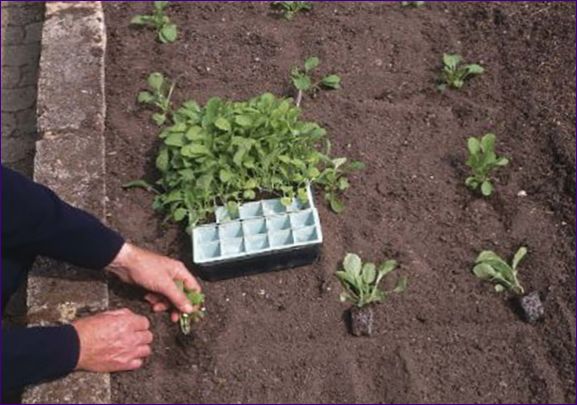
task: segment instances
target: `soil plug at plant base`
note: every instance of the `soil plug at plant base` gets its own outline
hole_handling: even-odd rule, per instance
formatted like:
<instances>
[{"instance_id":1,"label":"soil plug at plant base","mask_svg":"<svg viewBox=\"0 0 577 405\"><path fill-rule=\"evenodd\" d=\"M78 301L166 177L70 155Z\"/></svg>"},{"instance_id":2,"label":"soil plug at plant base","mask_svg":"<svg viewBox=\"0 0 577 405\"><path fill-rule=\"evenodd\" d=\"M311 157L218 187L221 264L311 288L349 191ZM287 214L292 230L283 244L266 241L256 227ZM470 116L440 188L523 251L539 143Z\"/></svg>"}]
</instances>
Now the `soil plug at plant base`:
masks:
<instances>
[{"instance_id":1,"label":"soil plug at plant base","mask_svg":"<svg viewBox=\"0 0 577 405\"><path fill-rule=\"evenodd\" d=\"M295 104L300 107L304 93L310 93L314 96L321 87L328 89L340 89L341 78L336 74L327 75L317 82L314 82L311 76L312 71L317 68L320 63L320 59L314 56L307 59L304 63L304 67L302 70L297 67L294 68L291 73L291 78L294 86L298 92Z\"/></svg>"},{"instance_id":2,"label":"soil plug at plant base","mask_svg":"<svg viewBox=\"0 0 577 405\"><path fill-rule=\"evenodd\" d=\"M181 332L185 335L190 334L191 330L192 324L197 322L205 316L204 299L205 299L205 295L195 290L189 290L185 288L182 281L179 280L175 282L180 289L184 292L195 311L189 314L184 313L180 315L179 323Z\"/></svg>"},{"instance_id":3,"label":"soil plug at plant base","mask_svg":"<svg viewBox=\"0 0 577 405\"><path fill-rule=\"evenodd\" d=\"M458 89L462 88L466 80L474 76L479 75L484 73L484 68L477 64L460 65L462 60L462 56L455 54L443 54L443 69L439 81L438 89L442 91L445 90L447 86L451 88Z\"/></svg>"},{"instance_id":4,"label":"soil plug at plant base","mask_svg":"<svg viewBox=\"0 0 577 405\"><path fill-rule=\"evenodd\" d=\"M169 17L165 13L165 8L169 5L169 1L153 1L154 10L152 15L138 15L132 18L131 24L151 27L157 30L159 40L163 43L170 43L175 41L177 37L177 26L171 22Z\"/></svg>"},{"instance_id":5,"label":"soil plug at plant base","mask_svg":"<svg viewBox=\"0 0 577 405\"><path fill-rule=\"evenodd\" d=\"M478 256L474 267L473 272L478 278L495 283L495 291L500 292L508 290L514 293L518 300L520 307L523 311L524 318L529 322L535 322L543 317L544 313L544 308L537 292L526 294L517 277L518 272L517 267L528 251L525 247L521 247L515 254L511 266L495 253L491 251L482 251Z\"/></svg>"},{"instance_id":6,"label":"soil plug at plant base","mask_svg":"<svg viewBox=\"0 0 577 405\"><path fill-rule=\"evenodd\" d=\"M383 291L378 286L382 279L397 267L397 262L394 260L388 260L376 267L374 263L363 263L357 254L348 253L343 262L343 270L335 272L345 291L340 296L341 302L349 301L354 304L350 311L351 331L354 336L371 336L373 333L373 317L372 304L379 302L386 298L387 294L391 292L400 293L406 289L407 283L407 279L404 275L398 279L396 287L391 291Z\"/></svg>"},{"instance_id":7,"label":"soil plug at plant base","mask_svg":"<svg viewBox=\"0 0 577 405\"><path fill-rule=\"evenodd\" d=\"M496 135L489 133L479 139L474 137L469 138L467 145L469 153L469 157L466 163L472 170L474 174L466 179L465 184L473 190L480 188L482 194L487 197L491 195L493 191L493 186L491 182L491 172L500 167L506 166L510 161L504 157L498 157L495 152Z\"/></svg>"}]
</instances>

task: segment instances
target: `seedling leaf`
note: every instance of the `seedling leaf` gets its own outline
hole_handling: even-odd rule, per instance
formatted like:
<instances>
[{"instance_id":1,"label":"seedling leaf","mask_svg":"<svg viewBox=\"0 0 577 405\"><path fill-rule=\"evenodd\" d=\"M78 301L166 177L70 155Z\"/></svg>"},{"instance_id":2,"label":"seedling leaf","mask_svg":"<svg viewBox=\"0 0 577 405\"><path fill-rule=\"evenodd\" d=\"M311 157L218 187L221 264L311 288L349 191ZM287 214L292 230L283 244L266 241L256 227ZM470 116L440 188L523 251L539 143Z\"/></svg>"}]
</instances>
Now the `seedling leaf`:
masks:
<instances>
[{"instance_id":1,"label":"seedling leaf","mask_svg":"<svg viewBox=\"0 0 577 405\"><path fill-rule=\"evenodd\" d=\"M320 60L318 57L314 56L313 57L309 57L304 63L305 72L307 72L307 73L314 69L319 65L320 61Z\"/></svg>"},{"instance_id":2,"label":"seedling leaf","mask_svg":"<svg viewBox=\"0 0 577 405\"><path fill-rule=\"evenodd\" d=\"M353 253L348 253L345 257L345 258L343 262L343 266L346 272L353 275L354 276L358 276L360 273L362 265L362 262L359 256Z\"/></svg>"}]
</instances>

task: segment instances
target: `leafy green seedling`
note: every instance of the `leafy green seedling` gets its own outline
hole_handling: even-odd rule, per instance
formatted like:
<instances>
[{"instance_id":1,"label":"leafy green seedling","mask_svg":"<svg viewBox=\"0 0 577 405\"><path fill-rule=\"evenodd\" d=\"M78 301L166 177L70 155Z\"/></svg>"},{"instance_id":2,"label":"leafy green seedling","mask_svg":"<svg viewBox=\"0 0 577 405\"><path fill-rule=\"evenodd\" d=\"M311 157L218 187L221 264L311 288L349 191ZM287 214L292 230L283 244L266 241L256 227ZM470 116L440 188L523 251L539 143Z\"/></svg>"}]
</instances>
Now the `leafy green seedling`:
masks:
<instances>
[{"instance_id":1,"label":"leafy green seedling","mask_svg":"<svg viewBox=\"0 0 577 405\"><path fill-rule=\"evenodd\" d=\"M140 92L137 98L138 102L155 106L161 111L152 115L152 118L155 123L160 126L166 122L167 116L171 111L171 97L175 86L175 82L169 83L161 73L156 72L149 75L147 82L150 90Z\"/></svg>"},{"instance_id":2,"label":"leafy green seedling","mask_svg":"<svg viewBox=\"0 0 577 405\"><path fill-rule=\"evenodd\" d=\"M154 7L153 14L149 15L137 15L131 19L131 24L152 27L157 31L160 42L165 43L173 43L177 38L178 33L177 31L177 27L165 13L165 8L169 5L169 1L154 1L153 3Z\"/></svg>"},{"instance_id":3,"label":"leafy green seedling","mask_svg":"<svg viewBox=\"0 0 577 405\"><path fill-rule=\"evenodd\" d=\"M503 292L506 288L518 295L524 294L524 289L520 284L517 277L517 266L527 253L527 247L522 247L515 253L511 266L509 264L492 251L482 251L478 256L476 260L476 264L473 269L473 273L482 280L490 281L496 284L494 289L498 292Z\"/></svg>"},{"instance_id":4,"label":"leafy green seedling","mask_svg":"<svg viewBox=\"0 0 577 405\"><path fill-rule=\"evenodd\" d=\"M356 306L360 308L372 303L382 301L389 292L399 293L403 292L407 286L407 279L404 275L398 279L396 286L392 291L383 291L378 286L381 280L395 269L397 265L396 260L388 260L376 267L374 263L363 263L360 257L356 254L348 253L343 262L343 270L335 272L345 291L340 296L341 302L350 301Z\"/></svg>"},{"instance_id":5,"label":"leafy green seedling","mask_svg":"<svg viewBox=\"0 0 577 405\"><path fill-rule=\"evenodd\" d=\"M443 68L440 79L440 83L438 87L441 91L445 90L447 86L452 88L459 89L464 85L465 80L473 76L479 75L484 73L484 68L477 64L461 65L462 57L456 54L443 54Z\"/></svg>"},{"instance_id":6,"label":"leafy green seedling","mask_svg":"<svg viewBox=\"0 0 577 405\"><path fill-rule=\"evenodd\" d=\"M495 152L495 146L496 138L495 134L489 133L479 139L474 137L468 138L468 145L469 157L466 163L472 170L473 175L466 179L465 184L474 191L480 187L481 193L485 196L490 196L493 191L493 186L491 180L491 172L499 167L506 166L510 161L504 157L498 157Z\"/></svg>"},{"instance_id":7,"label":"leafy green seedling","mask_svg":"<svg viewBox=\"0 0 577 405\"><path fill-rule=\"evenodd\" d=\"M180 315L179 322L180 328L182 333L186 335L190 334L192 328L192 324L197 322L202 319L205 315L204 303L205 295L195 290L189 290L185 288L183 282L177 279L176 283L179 288L183 291L191 304L196 310L189 314L184 313Z\"/></svg>"},{"instance_id":8,"label":"leafy green seedling","mask_svg":"<svg viewBox=\"0 0 577 405\"><path fill-rule=\"evenodd\" d=\"M283 17L288 20L290 20L298 13L302 11L307 11L311 10L313 6L311 2L303 1L275 1L271 3L272 8L280 9L283 13Z\"/></svg>"},{"instance_id":9,"label":"leafy green seedling","mask_svg":"<svg viewBox=\"0 0 577 405\"><path fill-rule=\"evenodd\" d=\"M320 59L314 56L307 59L304 63L303 70L297 67L293 68L291 75L292 83L298 92L296 101L296 105L300 106L304 93L310 93L314 95L321 87L328 89L339 89L341 85L341 78L337 75L333 74L325 76L321 80L314 82L311 76L313 70L317 68L320 63Z\"/></svg>"},{"instance_id":10,"label":"leafy green seedling","mask_svg":"<svg viewBox=\"0 0 577 405\"><path fill-rule=\"evenodd\" d=\"M326 201L328 202L332 210L336 213L341 213L345 207L338 195L346 190L350 187L348 179L346 176L349 172L365 169L364 163L357 161L348 162L348 158L335 158L331 160L332 165L329 165L321 174L317 179L316 182L324 188Z\"/></svg>"},{"instance_id":11,"label":"leafy green seedling","mask_svg":"<svg viewBox=\"0 0 577 405\"><path fill-rule=\"evenodd\" d=\"M426 2L424 1L401 1L401 5L402 7L411 8L418 8L424 6Z\"/></svg>"}]
</instances>

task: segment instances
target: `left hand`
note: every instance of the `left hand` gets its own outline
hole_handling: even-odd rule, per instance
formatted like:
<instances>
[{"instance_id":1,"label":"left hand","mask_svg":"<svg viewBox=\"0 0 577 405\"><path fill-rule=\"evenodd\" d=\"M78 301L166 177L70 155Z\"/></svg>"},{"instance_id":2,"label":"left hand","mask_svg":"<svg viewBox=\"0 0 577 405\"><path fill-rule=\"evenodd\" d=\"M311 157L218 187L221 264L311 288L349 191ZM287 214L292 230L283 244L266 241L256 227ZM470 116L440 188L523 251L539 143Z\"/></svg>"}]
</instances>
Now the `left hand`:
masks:
<instances>
[{"instance_id":1,"label":"left hand","mask_svg":"<svg viewBox=\"0 0 577 405\"><path fill-rule=\"evenodd\" d=\"M183 292L175 284L175 280L182 280L186 289L201 292L201 288L198 282L190 273L182 262L155 253L135 246L126 242L116 257L106 269L115 274L124 282L138 285L151 292L144 297L152 306L153 311L157 312L169 310L171 304L179 311L172 311L171 318L173 322L177 321L181 313L191 313L194 309Z\"/></svg>"}]
</instances>

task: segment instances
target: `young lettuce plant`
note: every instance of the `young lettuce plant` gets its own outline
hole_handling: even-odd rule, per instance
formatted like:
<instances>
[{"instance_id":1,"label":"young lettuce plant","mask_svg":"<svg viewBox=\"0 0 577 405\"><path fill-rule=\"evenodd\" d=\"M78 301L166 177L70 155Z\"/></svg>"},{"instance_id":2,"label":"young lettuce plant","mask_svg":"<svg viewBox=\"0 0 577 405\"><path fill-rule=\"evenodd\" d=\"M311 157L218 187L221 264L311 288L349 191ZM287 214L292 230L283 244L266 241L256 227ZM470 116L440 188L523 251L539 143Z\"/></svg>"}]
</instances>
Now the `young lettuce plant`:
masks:
<instances>
[{"instance_id":1,"label":"young lettuce plant","mask_svg":"<svg viewBox=\"0 0 577 405\"><path fill-rule=\"evenodd\" d=\"M320 88L333 89L339 89L341 84L341 79L338 75L332 74L324 77L315 83L311 76L312 72L317 68L320 63L320 59L314 56L305 60L303 69L296 67L292 69L291 76L292 82L297 91L296 105L300 106L304 93L310 93L314 95Z\"/></svg>"},{"instance_id":2,"label":"young lettuce plant","mask_svg":"<svg viewBox=\"0 0 577 405\"><path fill-rule=\"evenodd\" d=\"M271 3L271 7L281 10L285 19L290 20L298 13L302 11L308 11L312 9L312 3L307 1L275 1Z\"/></svg>"},{"instance_id":3,"label":"young lettuce plant","mask_svg":"<svg viewBox=\"0 0 577 405\"><path fill-rule=\"evenodd\" d=\"M466 80L474 76L479 75L484 73L484 68L477 64L461 65L462 57L457 54L443 54L443 69L439 81L441 82L438 86L439 90L444 91L447 86L451 88L458 89L462 88Z\"/></svg>"},{"instance_id":4,"label":"young lettuce plant","mask_svg":"<svg viewBox=\"0 0 577 405\"><path fill-rule=\"evenodd\" d=\"M197 322L202 319L205 315L205 310L204 305L205 295L195 290L189 290L185 288L182 281L179 280L175 282L179 288L183 291L191 304L196 310L190 314L182 313L179 319L179 324L181 332L185 335L189 335L192 329L192 324Z\"/></svg>"},{"instance_id":5,"label":"young lettuce plant","mask_svg":"<svg viewBox=\"0 0 577 405\"><path fill-rule=\"evenodd\" d=\"M544 316L544 307L537 291L525 295L525 291L518 279L518 266L527 253L527 247L520 247L515 254L510 265L502 258L492 251L482 251L478 256L476 260L473 272L479 279L495 283L494 287L496 292L503 292L507 290L514 293L519 306L522 311L524 319L531 323L535 322Z\"/></svg>"},{"instance_id":6,"label":"young lettuce plant","mask_svg":"<svg viewBox=\"0 0 577 405\"><path fill-rule=\"evenodd\" d=\"M165 8L169 5L169 1L154 1L153 4L154 7L153 14L149 15L137 15L131 19L131 24L152 27L158 32L158 38L161 43L171 43L175 41L178 35L176 26L165 13Z\"/></svg>"},{"instance_id":7,"label":"young lettuce plant","mask_svg":"<svg viewBox=\"0 0 577 405\"><path fill-rule=\"evenodd\" d=\"M155 123L160 126L165 124L168 115L171 111L171 99L175 84L174 82L170 83L168 81L161 73L156 72L149 75L147 82L149 87L149 91L143 91L139 93L137 99L139 103L148 104L158 108L161 112L152 114L152 118Z\"/></svg>"},{"instance_id":8,"label":"young lettuce plant","mask_svg":"<svg viewBox=\"0 0 577 405\"><path fill-rule=\"evenodd\" d=\"M467 144L469 153L469 157L465 164L472 169L472 175L467 178L465 182L466 186L474 190L480 189L483 196L490 196L494 188L491 181L491 174L496 168L506 166L510 161L504 157L498 157L495 152L495 146L496 138L495 134L489 133L480 138L470 137Z\"/></svg>"},{"instance_id":9,"label":"young lettuce plant","mask_svg":"<svg viewBox=\"0 0 577 405\"><path fill-rule=\"evenodd\" d=\"M384 291L379 288L379 284L383 278L394 270L397 266L396 260L388 260L377 266L373 263L368 262L363 264L361 259L357 254L348 253L343 262L343 270L337 271L336 274L344 290L340 297L341 302L350 301L354 306L350 309L351 323L351 330L354 336L368 336L372 335L373 329L373 312L370 304L376 303L384 300L389 293L400 293L406 290L407 284L407 280L406 276L401 276L397 281L395 288L390 291Z\"/></svg>"}]
</instances>

